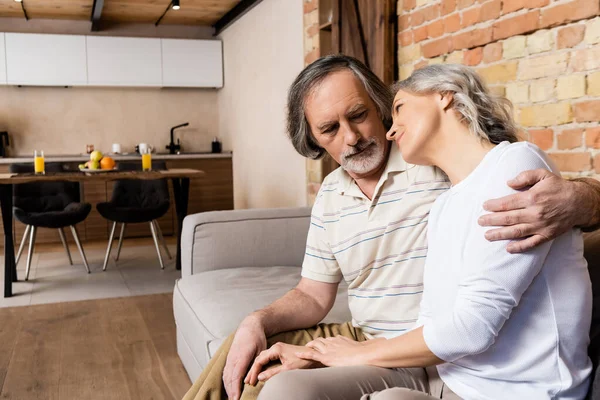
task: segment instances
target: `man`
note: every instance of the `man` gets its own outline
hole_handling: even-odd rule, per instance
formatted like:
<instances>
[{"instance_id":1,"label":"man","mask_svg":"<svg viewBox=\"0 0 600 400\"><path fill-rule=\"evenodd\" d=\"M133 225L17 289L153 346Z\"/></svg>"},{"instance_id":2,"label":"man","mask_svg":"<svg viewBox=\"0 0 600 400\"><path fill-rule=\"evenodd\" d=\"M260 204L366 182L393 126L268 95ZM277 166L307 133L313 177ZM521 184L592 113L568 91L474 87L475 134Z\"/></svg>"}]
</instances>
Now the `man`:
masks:
<instances>
[{"instance_id":1,"label":"man","mask_svg":"<svg viewBox=\"0 0 600 400\"><path fill-rule=\"evenodd\" d=\"M342 335L357 341L394 337L410 329L417 318L422 289L423 267L427 249L426 230L429 209L439 194L450 186L446 178L437 168L411 166L404 161L395 146L384 139L391 122L392 94L378 78L357 60L343 56L328 56L318 60L301 72L290 89L288 103L288 132L295 149L306 158L320 158L326 151L342 166L325 179L314 204L301 280L295 288L269 306L248 316L215 356L186 397L220 399L222 395L220 377L229 398L254 398L263 385L256 382L268 380L260 397L268 399L358 398L363 394L402 384L423 370L396 370L365 366L311 369L319 366L295 357L298 347L315 338ZM490 240L526 239L510 243L507 250L513 252L524 251L575 226L591 226L600 222L600 183L590 180L568 182L542 170L523 173L510 185L518 190L533 185L528 191L488 203L489 211L497 211L479 222L483 225L507 225L487 233ZM310 328L323 319L334 303L338 284L342 278L347 281L352 324L332 325ZM264 365L277 360L282 364L262 372ZM277 343L267 350L267 344Z\"/></svg>"}]
</instances>

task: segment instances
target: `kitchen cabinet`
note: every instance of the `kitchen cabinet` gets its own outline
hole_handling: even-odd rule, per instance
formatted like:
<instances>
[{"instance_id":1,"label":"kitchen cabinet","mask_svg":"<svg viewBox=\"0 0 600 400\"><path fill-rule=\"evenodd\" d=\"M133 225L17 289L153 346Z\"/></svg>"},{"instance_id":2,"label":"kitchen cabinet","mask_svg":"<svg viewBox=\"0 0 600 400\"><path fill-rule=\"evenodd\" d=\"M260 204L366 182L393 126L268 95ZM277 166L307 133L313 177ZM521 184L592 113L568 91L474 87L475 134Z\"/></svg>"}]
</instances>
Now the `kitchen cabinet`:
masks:
<instances>
[{"instance_id":1,"label":"kitchen cabinet","mask_svg":"<svg viewBox=\"0 0 600 400\"><path fill-rule=\"evenodd\" d=\"M222 41L205 40L161 39L162 53L162 84L166 87L202 87L221 88L223 84Z\"/></svg>"},{"instance_id":2,"label":"kitchen cabinet","mask_svg":"<svg viewBox=\"0 0 600 400\"><path fill-rule=\"evenodd\" d=\"M5 34L0 32L0 84L7 84L6 69L6 64L5 43Z\"/></svg>"},{"instance_id":3,"label":"kitchen cabinet","mask_svg":"<svg viewBox=\"0 0 600 400\"><path fill-rule=\"evenodd\" d=\"M28 34L16 33L5 33L6 76L8 84L26 85L59 86L87 85L86 46L86 36L71 35Z\"/></svg>"},{"instance_id":4,"label":"kitchen cabinet","mask_svg":"<svg viewBox=\"0 0 600 400\"><path fill-rule=\"evenodd\" d=\"M144 38L111 37L87 36L87 54L88 84L103 86L162 86L161 48L159 39Z\"/></svg>"}]
</instances>

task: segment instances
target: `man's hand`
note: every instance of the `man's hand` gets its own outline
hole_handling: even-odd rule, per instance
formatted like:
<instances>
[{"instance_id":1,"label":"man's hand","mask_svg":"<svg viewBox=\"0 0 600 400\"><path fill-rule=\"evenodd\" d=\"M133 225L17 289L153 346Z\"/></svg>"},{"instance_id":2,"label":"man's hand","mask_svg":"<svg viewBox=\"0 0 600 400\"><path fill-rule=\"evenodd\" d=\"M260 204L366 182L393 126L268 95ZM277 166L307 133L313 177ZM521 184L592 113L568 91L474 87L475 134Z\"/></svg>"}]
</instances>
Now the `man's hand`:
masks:
<instances>
[{"instance_id":1,"label":"man's hand","mask_svg":"<svg viewBox=\"0 0 600 400\"><path fill-rule=\"evenodd\" d=\"M267 341L264 329L254 316L248 316L240 325L236 333L226 361L223 377L224 386L229 398L234 400L238 400L241 395L241 390L242 380L248 369L253 359L264 350L266 349Z\"/></svg>"},{"instance_id":2,"label":"man's hand","mask_svg":"<svg viewBox=\"0 0 600 400\"><path fill-rule=\"evenodd\" d=\"M306 350L304 346L296 346L283 343L276 343L269 349L262 352L255 360L244 382L255 386L258 380L265 381L269 379L280 372L298 369L303 369L314 368L321 365L317 362L309 360L304 360L296 356L296 353ZM279 360L282 365L267 370L261 373L262 370L269 362Z\"/></svg>"},{"instance_id":3,"label":"man's hand","mask_svg":"<svg viewBox=\"0 0 600 400\"><path fill-rule=\"evenodd\" d=\"M556 175L543 169L522 172L514 179L508 182L509 187L517 190L530 188L519 193L488 201L484 205L484 209L493 213L482 216L479 220L479 224L483 226L504 226L504 228L493 229L486 232L486 239L491 241L524 239L512 242L507 247L507 251L511 253L518 253L526 251L558 236L580 223L582 210L589 209L590 198L585 194L580 185L587 185L580 182L567 181Z\"/></svg>"}]
</instances>

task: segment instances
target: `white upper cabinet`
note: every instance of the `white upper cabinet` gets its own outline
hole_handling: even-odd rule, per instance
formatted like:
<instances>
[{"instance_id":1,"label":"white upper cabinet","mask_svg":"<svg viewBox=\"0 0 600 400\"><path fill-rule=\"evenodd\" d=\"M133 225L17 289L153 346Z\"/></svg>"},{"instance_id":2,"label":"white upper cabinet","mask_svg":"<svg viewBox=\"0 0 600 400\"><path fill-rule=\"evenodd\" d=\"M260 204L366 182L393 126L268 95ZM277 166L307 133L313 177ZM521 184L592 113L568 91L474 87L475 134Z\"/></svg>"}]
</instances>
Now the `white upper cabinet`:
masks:
<instances>
[{"instance_id":1,"label":"white upper cabinet","mask_svg":"<svg viewBox=\"0 0 600 400\"><path fill-rule=\"evenodd\" d=\"M85 36L66 35L5 33L6 68L7 84L63 86L80 85L87 85Z\"/></svg>"},{"instance_id":2,"label":"white upper cabinet","mask_svg":"<svg viewBox=\"0 0 600 400\"><path fill-rule=\"evenodd\" d=\"M161 48L159 39L143 38L109 37L87 36L88 85L109 86L162 86L161 61Z\"/></svg>"},{"instance_id":3,"label":"white upper cabinet","mask_svg":"<svg viewBox=\"0 0 600 400\"><path fill-rule=\"evenodd\" d=\"M0 33L0 84L7 84L6 67L5 44L5 35L4 33Z\"/></svg>"},{"instance_id":4,"label":"white upper cabinet","mask_svg":"<svg viewBox=\"0 0 600 400\"><path fill-rule=\"evenodd\" d=\"M222 42L215 40L195 40L173 39L161 39L162 47L162 84L166 87L196 87L221 88L223 84Z\"/></svg>"}]
</instances>

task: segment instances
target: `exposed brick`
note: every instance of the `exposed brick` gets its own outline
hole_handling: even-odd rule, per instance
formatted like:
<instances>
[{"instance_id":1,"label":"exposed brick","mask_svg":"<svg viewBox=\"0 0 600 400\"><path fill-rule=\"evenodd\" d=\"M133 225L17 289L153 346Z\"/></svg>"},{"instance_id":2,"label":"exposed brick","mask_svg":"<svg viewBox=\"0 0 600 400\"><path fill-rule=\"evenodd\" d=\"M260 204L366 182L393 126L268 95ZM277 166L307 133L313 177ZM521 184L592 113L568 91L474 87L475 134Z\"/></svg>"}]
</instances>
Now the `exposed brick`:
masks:
<instances>
[{"instance_id":1,"label":"exposed brick","mask_svg":"<svg viewBox=\"0 0 600 400\"><path fill-rule=\"evenodd\" d=\"M404 65L399 68L399 76L400 80L403 80L409 77L412 73L414 69L412 65Z\"/></svg>"},{"instance_id":2,"label":"exposed brick","mask_svg":"<svg viewBox=\"0 0 600 400\"><path fill-rule=\"evenodd\" d=\"M595 44L600 42L600 18L596 18L586 22L585 42L588 44Z\"/></svg>"},{"instance_id":3,"label":"exposed brick","mask_svg":"<svg viewBox=\"0 0 600 400\"><path fill-rule=\"evenodd\" d=\"M526 0L504 0L502 3L502 13L505 14L509 13L525 8L526 2Z\"/></svg>"},{"instance_id":4,"label":"exposed brick","mask_svg":"<svg viewBox=\"0 0 600 400\"><path fill-rule=\"evenodd\" d=\"M542 80L537 80L530 85L529 95L530 93L530 100L535 103L536 102L541 102L549 100L554 97L555 85L555 79L540 79Z\"/></svg>"},{"instance_id":5,"label":"exposed brick","mask_svg":"<svg viewBox=\"0 0 600 400\"><path fill-rule=\"evenodd\" d=\"M596 16L600 10L600 2L593 0L574 0L572 1L544 9L541 14L540 26L542 28L560 25L565 23L572 22Z\"/></svg>"},{"instance_id":6,"label":"exposed brick","mask_svg":"<svg viewBox=\"0 0 600 400\"><path fill-rule=\"evenodd\" d=\"M600 121L600 100L591 100L573 104L573 110L575 121L580 122L589 122Z\"/></svg>"},{"instance_id":7,"label":"exposed brick","mask_svg":"<svg viewBox=\"0 0 600 400\"><path fill-rule=\"evenodd\" d=\"M544 7L548 5L550 0L528 0L527 5L528 3L527 7L531 9L535 9Z\"/></svg>"},{"instance_id":8,"label":"exposed brick","mask_svg":"<svg viewBox=\"0 0 600 400\"><path fill-rule=\"evenodd\" d=\"M593 96L600 96L600 71L589 74L587 77L587 94Z\"/></svg>"},{"instance_id":9,"label":"exposed brick","mask_svg":"<svg viewBox=\"0 0 600 400\"><path fill-rule=\"evenodd\" d=\"M456 8L456 0L442 0L441 3L441 7L440 11L442 16L452 13Z\"/></svg>"},{"instance_id":10,"label":"exposed brick","mask_svg":"<svg viewBox=\"0 0 600 400\"><path fill-rule=\"evenodd\" d=\"M584 130L582 129L570 129L564 131L557 135L557 148L561 150L567 150L576 148L581 147L582 143L582 139Z\"/></svg>"},{"instance_id":11,"label":"exposed brick","mask_svg":"<svg viewBox=\"0 0 600 400\"><path fill-rule=\"evenodd\" d=\"M524 14L514 16L498 21L493 24L493 41L498 40L533 31L538 28L538 22L540 13L538 9L534 11L530 11Z\"/></svg>"},{"instance_id":12,"label":"exposed brick","mask_svg":"<svg viewBox=\"0 0 600 400\"><path fill-rule=\"evenodd\" d=\"M520 111L520 123L524 126L550 126L563 124L571 122L573 118L571 110L571 106L569 102L563 102L561 103L554 103L524 107Z\"/></svg>"},{"instance_id":13,"label":"exposed brick","mask_svg":"<svg viewBox=\"0 0 600 400\"><path fill-rule=\"evenodd\" d=\"M452 37L453 49L466 49L484 45L490 42L492 37L492 27L486 27L488 28L473 29L469 31L457 34Z\"/></svg>"},{"instance_id":14,"label":"exposed brick","mask_svg":"<svg viewBox=\"0 0 600 400\"><path fill-rule=\"evenodd\" d=\"M460 29L460 25L461 21L460 18L460 14L456 13L443 18L444 29L446 33L452 33L457 31Z\"/></svg>"},{"instance_id":15,"label":"exposed brick","mask_svg":"<svg viewBox=\"0 0 600 400\"><path fill-rule=\"evenodd\" d=\"M433 38L435 38L443 35L444 33L444 29L443 20L439 19L427 25L427 31L428 37Z\"/></svg>"},{"instance_id":16,"label":"exposed brick","mask_svg":"<svg viewBox=\"0 0 600 400\"><path fill-rule=\"evenodd\" d=\"M413 32L411 31L403 31L405 32L401 32L398 36L399 39L399 43L403 46L407 46L413 43Z\"/></svg>"},{"instance_id":17,"label":"exposed brick","mask_svg":"<svg viewBox=\"0 0 600 400\"><path fill-rule=\"evenodd\" d=\"M549 30L539 30L532 34L527 37L527 47L530 54L534 54L549 51L552 49L554 42L553 36L553 32Z\"/></svg>"},{"instance_id":18,"label":"exposed brick","mask_svg":"<svg viewBox=\"0 0 600 400\"><path fill-rule=\"evenodd\" d=\"M517 137L519 141L530 141L529 132L525 131L526 130L519 129L517 132Z\"/></svg>"},{"instance_id":19,"label":"exposed brick","mask_svg":"<svg viewBox=\"0 0 600 400\"><path fill-rule=\"evenodd\" d=\"M587 147L600 148L600 127L596 127L594 128L588 128L585 130L586 144Z\"/></svg>"},{"instance_id":20,"label":"exposed brick","mask_svg":"<svg viewBox=\"0 0 600 400\"><path fill-rule=\"evenodd\" d=\"M557 54L551 53L551 54L534 58L523 59L519 63L519 79L523 80L554 76L564 74L567 69L567 64L568 54L564 53Z\"/></svg>"},{"instance_id":21,"label":"exposed brick","mask_svg":"<svg viewBox=\"0 0 600 400\"><path fill-rule=\"evenodd\" d=\"M422 45L422 52L423 56L427 58L432 58L444 54L449 53L452 49L451 45L452 45L451 39L447 37L443 37L438 39L432 40Z\"/></svg>"},{"instance_id":22,"label":"exposed brick","mask_svg":"<svg viewBox=\"0 0 600 400\"><path fill-rule=\"evenodd\" d=\"M577 172L586 171L590 170L591 166L591 156L589 152L570 152L568 153L553 153L549 154L550 158L555 162L560 171L565 172Z\"/></svg>"},{"instance_id":23,"label":"exposed brick","mask_svg":"<svg viewBox=\"0 0 600 400\"><path fill-rule=\"evenodd\" d=\"M412 9L416 7L416 0L403 0L403 9L407 11Z\"/></svg>"},{"instance_id":24,"label":"exposed brick","mask_svg":"<svg viewBox=\"0 0 600 400\"><path fill-rule=\"evenodd\" d=\"M439 64L443 64L445 61L445 56L437 56L439 57L432 58L427 61L429 61L429 65Z\"/></svg>"},{"instance_id":25,"label":"exposed brick","mask_svg":"<svg viewBox=\"0 0 600 400\"><path fill-rule=\"evenodd\" d=\"M557 48L560 49L573 47L580 43L584 39L585 25L579 24L559 29L557 33Z\"/></svg>"},{"instance_id":26,"label":"exposed brick","mask_svg":"<svg viewBox=\"0 0 600 400\"><path fill-rule=\"evenodd\" d=\"M594 157L594 168L596 173L600 173L600 154L599 154Z\"/></svg>"},{"instance_id":27,"label":"exposed brick","mask_svg":"<svg viewBox=\"0 0 600 400\"><path fill-rule=\"evenodd\" d=\"M476 24L480 21L481 8L480 6L476 6L462 12L462 16L461 27L463 28L470 27Z\"/></svg>"},{"instance_id":28,"label":"exposed brick","mask_svg":"<svg viewBox=\"0 0 600 400\"><path fill-rule=\"evenodd\" d=\"M491 93L497 96L505 97L505 87L501 85L488 85L488 88Z\"/></svg>"},{"instance_id":29,"label":"exposed brick","mask_svg":"<svg viewBox=\"0 0 600 400\"><path fill-rule=\"evenodd\" d=\"M420 27L413 29L414 37L414 43L418 43L426 39L428 35L428 31L427 26L420 26Z\"/></svg>"},{"instance_id":30,"label":"exposed brick","mask_svg":"<svg viewBox=\"0 0 600 400\"><path fill-rule=\"evenodd\" d=\"M521 103L527 103L529 98L528 92L529 90L529 86L527 83L517 82L511 82L506 85L506 98L514 104Z\"/></svg>"},{"instance_id":31,"label":"exposed brick","mask_svg":"<svg viewBox=\"0 0 600 400\"><path fill-rule=\"evenodd\" d=\"M413 12L411 15L411 24L413 27L418 26L427 21L435 19L439 17L440 9L440 4L435 4Z\"/></svg>"},{"instance_id":32,"label":"exposed brick","mask_svg":"<svg viewBox=\"0 0 600 400\"><path fill-rule=\"evenodd\" d=\"M458 50L453 52L447 56L445 62L449 64L459 64L463 63L464 56L462 50Z\"/></svg>"},{"instance_id":33,"label":"exposed brick","mask_svg":"<svg viewBox=\"0 0 600 400\"><path fill-rule=\"evenodd\" d=\"M517 66L517 62L508 62L510 63L499 64L491 66L480 68L476 71L483 77L487 84L498 83L502 83L514 81L516 78Z\"/></svg>"},{"instance_id":34,"label":"exposed brick","mask_svg":"<svg viewBox=\"0 0 600 400\"><path fill-rule=\"evenodd\" d=\"M308 36L308 37L312 37L316 35L319 31L319 26L316 24L312 24L314 25L309 26L306 32Z\"/></svg>"},{"instance_id":35,"label":"exposed brick","mask_svg":"<svg viewBox=\"0 0 600 400\"><path fill-rule=\"evenodd\" d=\"M574 51L571 55L569 66L574 71L580 71L593 70L600 69L600 47L594 47L596 48L591 48Z\"/></svg>"},{"instance_id":36,"label":"exposed brick","mask_svg":"<svg viewBox=\"0 0 600 400\"><path fill-rule=\"evenodd\" d=\"M526 41L526 36L516 36L507 39L502 42L503 50L503 58L507 59L520 58L525 57Z\"/></svg>"},{"instance_id":37,"label":"exposed brick","mask_svg":"<svg viewBox=\"0 0 600 400\"><path fill-rule=\"evenodd\" d=\"M502 43L498 42L486 45L483 49L483 62L488 63L493 62L501 59L503 54L503 48Z\"/></svg>"},{"instance_id":38,"label":"exposed brick","mask_svg":"<svg viewBox=\"0 0 600 400\"><path fill-rule=\"evenodd\" d=\"M398 30L401 31L406 30L410 28L410 14L405 14L398 17Z\"/></svg>"},{"instance_id":39,"label":"exposed brick","mask_svg":"<svg viewBox=\"0 0 600 400\"><path fill-rule=\"evenodd\" d=\"M475 3L475 0L457 0L457 8L459 9L463 9L472 5Z\"/></svg>"},{"instance_id":40,"label":"exposed brick","mask_svg":"<svg viewBox=\"0 0 600 400\"><path fill-rule=\"evenodd\" d=\"M463 64L470 66L474 66L478 65L482 61L483 55L483 47L479 47L474 49L465 51L464 54Z\"/></svg>"},{"instance_id":41,"label":"exposed brick","mask_svg":"<svg viewBox=\"0 0 600 400\"><path fill-rule=\"evenodd\" d=\"M398 60L400 65L411 63L416 60L420 58L421 55L420 46L415 44L410 46L403 47L398 50Z\"/></svg>"},{"instance_id":42,"label":"exposed brick","mask_svg":"<svg viewBox=\"0 0 600 400\"><path fill-rule=\"evenodd\" d=\"M314 10L316 10L318 5L317 2L317 0L311 0L313 1L305 2L303 6L304 14L307 14Z\"/></svg>"},{"instance_id":43,"label":"exposed brick","mask_svg":"<svg viewBox=\"0 0 600 400\"><path fill-rule=\"evenodd\" d=\"M529 130L529 135L531 142L538 146L540 149L545 150L551 149L553 145L554 135L552 129L543 129L541 130Z\"/></svg>"},{"instance_id":44,"label":"exposed brick","mask_svg":"<svg viewBox=\"0 0 600 400\"><path fill-rule=\"evenodd\" d=\"M424 5L426 4L431 0L416 0L416 6L419 7Z\"/></svg>"},{"instance_id":45,"label":"exposed brick","mask_svg":"<svg viewBox=\"0 0 600 400\"><path fill-rule=\"evenodd\" d=\"M502 4L501 0L490 0L492 1L487 1L482 4L481 9L480 22L482 22L498 18L500 16Z\"/></svg>"},{"instance_id":46,"label":"exposed brick","mask_svg":"<svg viewBox=\"0 0 600 400\"><path fill-rule=\"evenodd\" d=\"M428 65L428 61L424 60L422 60L414 65L414 69L416 70L424 67Z\"/></svg>"},{"instance_id":47,"label":"exposed brick","mask_svg":"<svg viewBox=\"0 0 600 400\"><path fill-rule=\"evenodd\" d=\"M557 79L557 87L556 85L558 99L568 99L581 97L585 95L586 81L584 75L568 75L566 76L562 76Z\"/></svg>"}]
</instances>

